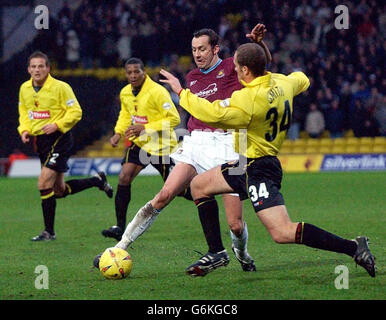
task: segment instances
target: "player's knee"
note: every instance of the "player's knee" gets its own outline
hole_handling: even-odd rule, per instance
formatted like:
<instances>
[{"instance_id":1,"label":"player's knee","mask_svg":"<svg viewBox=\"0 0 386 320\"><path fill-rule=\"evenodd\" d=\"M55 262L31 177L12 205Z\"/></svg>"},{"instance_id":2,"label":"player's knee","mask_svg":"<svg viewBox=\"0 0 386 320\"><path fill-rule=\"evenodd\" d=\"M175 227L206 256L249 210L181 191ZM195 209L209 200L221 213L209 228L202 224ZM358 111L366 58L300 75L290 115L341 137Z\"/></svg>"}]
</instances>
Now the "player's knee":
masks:
<instances>
[{"instance_id":1,"label":"player's knee","mask_svg":"<svg viewBox=\"0 0 386 320\"><path fill-rule=\"evenodd\" d=\"M130 184L132 179L130 174L124 174L121 172L120 176L119 174L118 184L121 185L128 185Z\"/></svg>"},{"instance_id":2,"label":"player's knee","mask_svg":"<svg viewBox=\"0 0 386 320\"><path fill-rule=\"evenodd\" d=\"M238 220L236 221L232 221L228 222L228 225L231 231L235 236L240 237L242 235L243 231L243 222Z\"/></svg>"},{"instance_id":3,"label":"player's knee","mask_svg":"<svg viewBox=\"0 0 386 320\"><path fill-rule=\"evenodd\" d=\"M289 233L290 229L290 228L285 226L283 227L272 230L269 230L270 234L274 242L280 244L292 243L293 241L293 235Z\"/></svg>"},{"instance_id":4,"label":"player's knee","mask_svg":"<svg viewBox=\"0 0 386 320\"><path fill-rule=\"evenodd\" d=\"M201 182L199 176L196 176L191 182L190 186L193 199L197 199L206 197L208 196L205 191L205 184L201 184L203 183Z\"/></svg>"},{"instance_id":5,"label":"player's knee","mask_svg":"<svg viewBox=\"0 0 386 320\"><path fill-rule=\"evenodd\" d=\"M53 187L51 183L49 182L51 181L47 181L43 179L39 179L37 185L39 190L43 190L48 189Z\"/></svg>"},{"instance_id":6,"label":"player's knee","mask_svg":"<svg viewBox=\"0 0 386 320\"><path fill-rule=\"evenodd\" d=\"M174 192L168 188L167 187L163 187L159 193L157 195L156 199L162 208L172 201L175 196Z\"/></svg>"}]
</instances>

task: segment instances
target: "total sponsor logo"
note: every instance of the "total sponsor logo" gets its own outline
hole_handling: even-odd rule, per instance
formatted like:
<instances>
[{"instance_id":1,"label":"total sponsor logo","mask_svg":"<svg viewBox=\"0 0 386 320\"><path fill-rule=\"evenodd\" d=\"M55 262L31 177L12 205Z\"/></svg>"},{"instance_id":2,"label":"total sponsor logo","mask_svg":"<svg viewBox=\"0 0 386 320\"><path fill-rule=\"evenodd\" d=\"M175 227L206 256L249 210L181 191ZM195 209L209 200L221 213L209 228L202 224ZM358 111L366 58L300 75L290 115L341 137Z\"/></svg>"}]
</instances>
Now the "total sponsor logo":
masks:
<instances>
[{"instance_id":1,"label":"total sponsor logo","mask_svg":"<svg viewBox=\"0 0 386 320\"><path fill-rule=\"evenodd\" d=\"M45 111L30 111L28 112L29 118L30 119L32 120L47 119L51 118L49 110Z\"/></svg>"},{"instance_id":2,"label":"total sponsor logo","mask_svg":"<svg viewBox=\"0 0 386 320\"><path fill-rule=\"evenodd\" d=\"M133 115L132 118L132 122L138 124L146 124L148 123L148 119L147 116L143 116Z\"/></svg>"},{"instance_id":3,"label":"total sponsor logo","mask_svg":"<svg viewBox=\"0 0 386 320\"><path fill-rule=\"evenodd\" d=\"M195 93L198 97L205 98L214 94L218 91L217 84L215 83L213 83L209 85L204 89L199 91L200 92Z\"/></svg>"}]
</instances>

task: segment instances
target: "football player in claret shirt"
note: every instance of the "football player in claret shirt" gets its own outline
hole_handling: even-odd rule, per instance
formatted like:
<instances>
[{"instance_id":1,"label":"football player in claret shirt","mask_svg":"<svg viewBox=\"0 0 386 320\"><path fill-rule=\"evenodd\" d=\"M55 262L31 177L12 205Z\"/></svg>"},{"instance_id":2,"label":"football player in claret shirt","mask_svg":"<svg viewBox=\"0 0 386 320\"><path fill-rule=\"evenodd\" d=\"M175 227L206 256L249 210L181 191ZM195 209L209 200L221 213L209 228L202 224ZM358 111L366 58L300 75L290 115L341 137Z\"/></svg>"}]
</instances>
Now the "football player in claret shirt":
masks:
<instances>
[{"instance_id":1,"label":"football player in claret shirt","mask_svg":"<svg viewBox=\"0 0 386 320\"><path fill-rule=\"evenodd\" d=\"M294 72L287 76L265 71L266 57L262 48L252 42L238 47L234 56L234 60L238 77L244 88L234 92L230 98L210 102L195 95L188 89L183 90L177 78L165 70L161 70L161 74L167 79L161 81L170 85L173 91L179 94L181 106L198 119L208 124L226 129L236 128L236 138L239 129L246 129L247 151L235 150L247 159L244 173L236 175L233 169L237 164L233 163L223 164L195 177L191 184L191 192L200 214L204 212L209 216L218 214L218 208L214 196L218 194L237 192L242 200L249 198L256 214L275 242L280 244L289 243L303 244L311 247L345 254L351 257L373 277L375 277L375 260L368 247L368 239L362 235L352 240L344 239L308 223L300 222L292 222L289 216L281 193L282 169L277 156L288 130L293 110L293 98L307 89L310 83L304 72ZM188 267L186 272L194 276L203 276L214 269L223 265L224 256L222 252L209 253ZM203 232L208 233L219 242L221 237L218 229L214 225Z\"/></svg>"},{"instance_id":2,"label":"football player in claret shirt","mask_svg":"<svg viewBox=\"0 0 386 320\"><path fill-rule=\"evenodd\" d=\"M129 83L120 91L121 110L114 130L114 134L109 140L113 148L117 146L123 135L133 143L127 148L121 163L122 167L120 172L117 190L115 198L115 211L117 224L101 232L104 236L114 238L119 241L125 229L127 211L131 198L131 184L140 171L151 164L158 170L163 180L166 180L174 163L168 156L176 148L177 140L174 129L180 122L179 114L166 88L152 80L146 73L142 60L135 58L130 58L125 64L126 75Z\"/></svg>"},{"instance_id":3,"label":"football player in claret shirt","mask_svg":"<svg viewBox=\"0 0 386 320\"><path fill-rule=\"evenodd\" d=\"M67 83L53 78L50 74L50 67L48 58L44 53L37 51L28 58L28 69L31 79L21 84L19 95L19 122L18 131L23 143L29 143L32 135L36 137L36 147L42 167L38 180L38 187L40 192L44 223L45 228L40 234L32 238L33 241L50 240L55 240L54 222L56 207L56 200L92 187L97 187L106 193L109 198L113 197L113 191L107 180L104 172L99 172L96 176L89 178L64 181L64 174L68 169L67 162L71 154L73 143L71 130L82 117L82 111L72 89Z\"/></svg>"},{"instance_id":4,"label":"football player in claret shirt","mask_svg":"<svg viewBox=\"0 0 386 320\"><path fill-rule=\"evenodd\" d=\"M125 249L140 235L147 230L160 212L164 208L178 195L188 188L193 177L218 165L234 160L238 160L239 156L234 150L232 133L209 126L192 116L187 123L191 135L184 136L183 145L170 155L176 164L161 190L155 197L139 210L134 218L128 225L120 242L115 246ZM192 54L197 67L186 76L186 83L196 95L210 101L229 98L232 92L241 88L232 58L222 60L218 55L220 50L219 43L219 36L212 29L202 29L194 33L192 41ZM232 249L243 271L256 271L254 261L247 249L248 235L247 226L243 218L242 206L238 194L234 193L223 196L225 211L232 241ZM251 40L261 46L267 55L267 59L271 60L270 52L262 40L266 30L264 24L258 24L253 28ZM206 238L210 252L223 252L224 264L229 264L229 257L221 241L212 241L209 231ZM211 215L210 220L220 229L219 216ZM204 229L208 218L205 214L200 214L200 219ZM98 255L94 261L94 266L98 263Z\"/></svg>"}]
</instances>

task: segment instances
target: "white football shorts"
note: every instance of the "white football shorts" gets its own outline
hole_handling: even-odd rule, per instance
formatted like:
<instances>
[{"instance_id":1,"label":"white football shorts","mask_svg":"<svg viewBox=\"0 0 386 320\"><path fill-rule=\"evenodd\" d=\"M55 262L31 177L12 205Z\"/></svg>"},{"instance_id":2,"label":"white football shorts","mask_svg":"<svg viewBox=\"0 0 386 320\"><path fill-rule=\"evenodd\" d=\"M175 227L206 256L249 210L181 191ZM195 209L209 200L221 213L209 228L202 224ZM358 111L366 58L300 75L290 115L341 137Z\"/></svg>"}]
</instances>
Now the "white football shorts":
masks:
<instances>
[{"instance_id":1,"label":"white football shorts","mask_svg":"<svg viewBox=\"0 0 386 320\"><path fill-rule=\"evenodd\" d=\"M183 162L192 165L196 170L198 174L205 172L217 166L230 161L238 160L240 155L234 151L234 138L231 132L205 131L196 130L198 131L192 131L190 136L188 135L184 136L182 145L173 153L169 155L176 163ZM231 195L239 196L237 194L232 194Z\"/></svg>"}]
</instances>

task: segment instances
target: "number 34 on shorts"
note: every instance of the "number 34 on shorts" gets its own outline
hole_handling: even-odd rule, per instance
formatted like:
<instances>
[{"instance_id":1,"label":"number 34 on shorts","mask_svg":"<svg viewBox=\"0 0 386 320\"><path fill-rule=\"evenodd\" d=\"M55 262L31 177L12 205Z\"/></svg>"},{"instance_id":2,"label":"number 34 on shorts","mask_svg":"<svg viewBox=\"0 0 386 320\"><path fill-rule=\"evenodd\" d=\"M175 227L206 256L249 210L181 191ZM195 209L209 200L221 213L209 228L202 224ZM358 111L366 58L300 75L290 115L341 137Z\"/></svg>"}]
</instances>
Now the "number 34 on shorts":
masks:
<instances>
[{"instance_id":1,"label":"number 34 on shorts","mask_svg":"<svg viewBox=\"0 0 386 320\"><path fill-rule=\"evenodd\" d=\"M263 182L258 185L259 186L251 185L249 186L248 191L250 196L250 200L251 200L254 206L256 206L263 203L262 197L263 198L267 199L269 197L269 193L267 189L266 184ZM258 199L261 198L261 200Z\"/></svg>"},{"instance_id":2,"label":"number 34 on shorts","mask_svg":"<svg viewBox=\"0 0 386 320\"><path fill-rule=\"evenodd\" d=\"M256 212L267 208L279 205L284 204L283 198L279 191L279 187L273 182L268 180L269 181L258 181L256 182L252 181L248 181L248 189L249 197L254 207Z\"/></svg>"}]
</instances>

